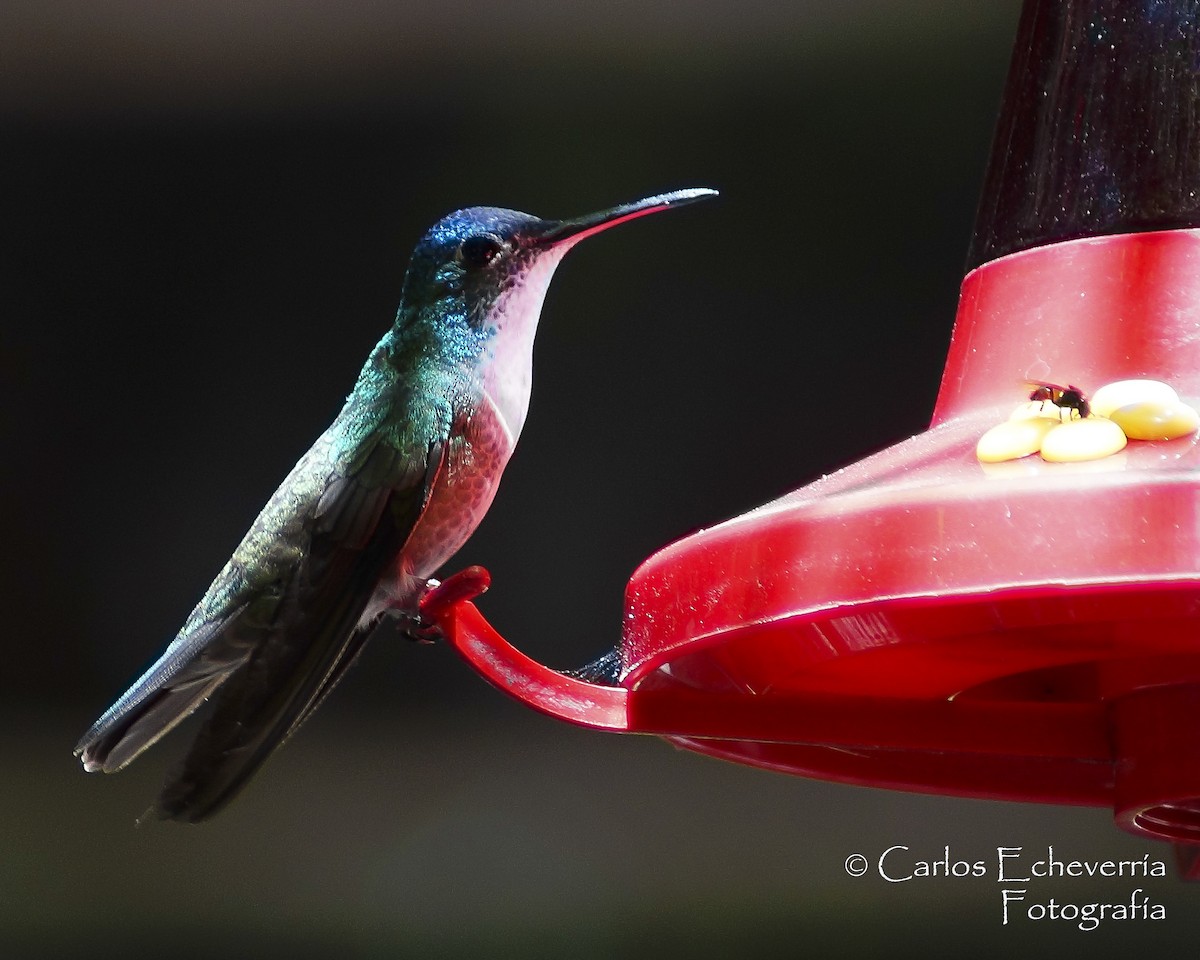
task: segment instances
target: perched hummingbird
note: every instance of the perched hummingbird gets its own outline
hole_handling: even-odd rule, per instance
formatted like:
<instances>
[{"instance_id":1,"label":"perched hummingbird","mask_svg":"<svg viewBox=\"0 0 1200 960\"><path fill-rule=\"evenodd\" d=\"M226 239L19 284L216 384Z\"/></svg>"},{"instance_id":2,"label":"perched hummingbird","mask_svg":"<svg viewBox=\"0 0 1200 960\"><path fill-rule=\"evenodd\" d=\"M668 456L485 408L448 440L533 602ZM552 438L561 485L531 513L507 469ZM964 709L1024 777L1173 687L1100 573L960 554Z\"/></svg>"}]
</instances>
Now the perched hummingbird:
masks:
<instances>
[{"instance_id":1,"label":"perched hummingbird","mask_svg":"<svg viewBox=\"0 0 1200 960\"><path fill-rule=\"evenodd\" d=\"M395 323L371 353L340 413L284 480L160 659L96 722L74 749L88 772L121 770L210 697L217 699L182 764L170 775L156 806L161 817L194 822L207 818L231 799L271 753L312 713L345 672L385 613L419 624L418 604L429 577L461 547L485 514L523 426L530 398L533 343L544 297L554 270L566 252L583 238L624 221L715 195L703 188L663 194L577 219L545 220L507 209L479 207L454 212L434 225L413 250Z\"/></svg>"}]
</instances>

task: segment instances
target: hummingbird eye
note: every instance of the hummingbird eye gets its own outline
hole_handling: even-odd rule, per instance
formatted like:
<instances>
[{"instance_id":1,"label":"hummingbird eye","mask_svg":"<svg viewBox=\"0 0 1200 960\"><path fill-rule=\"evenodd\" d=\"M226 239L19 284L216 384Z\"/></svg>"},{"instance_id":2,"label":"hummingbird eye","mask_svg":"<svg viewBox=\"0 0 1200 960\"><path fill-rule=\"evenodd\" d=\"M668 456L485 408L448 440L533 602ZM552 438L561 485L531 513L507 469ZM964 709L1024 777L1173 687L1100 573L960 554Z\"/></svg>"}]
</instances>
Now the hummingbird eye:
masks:
<instances>
[{"instance_id":1,"label":"hummingbird eye","mask_svg":"<svg viewBox=\"0 0 1200 960\"><path fill-rule=\"evenodd\" d=\"M487 266L500 256L503 250L503 245L499 238L487 234L467 237L461 244L459 250L459 258L468 268L479 268Z\"/></svg>"}]
</instances>

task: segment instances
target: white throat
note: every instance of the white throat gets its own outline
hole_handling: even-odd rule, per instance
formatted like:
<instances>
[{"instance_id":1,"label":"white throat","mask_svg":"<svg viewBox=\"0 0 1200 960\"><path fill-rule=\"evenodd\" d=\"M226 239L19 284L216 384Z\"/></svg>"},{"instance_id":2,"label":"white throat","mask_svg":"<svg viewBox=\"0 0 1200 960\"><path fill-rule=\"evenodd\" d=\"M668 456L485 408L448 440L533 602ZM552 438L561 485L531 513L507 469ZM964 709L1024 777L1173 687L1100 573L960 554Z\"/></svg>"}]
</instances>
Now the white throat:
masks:
<instances>
[{"instance_id":1,"label":"white throat","mask_svg":"<svg viewBox=\"0 0 1200 960\"><path fill-rule=\"evenodd\" d=\"M487 346L490 358L483 368L482 389L495 406L511 435L513 443L518 439L527 415L531 391L534 341L545 296L554 271L571 244L563 243L546 250L530 267L520 283L503 293L493 308L496 322L496 333Z\"/></svg>"}]
</instances>

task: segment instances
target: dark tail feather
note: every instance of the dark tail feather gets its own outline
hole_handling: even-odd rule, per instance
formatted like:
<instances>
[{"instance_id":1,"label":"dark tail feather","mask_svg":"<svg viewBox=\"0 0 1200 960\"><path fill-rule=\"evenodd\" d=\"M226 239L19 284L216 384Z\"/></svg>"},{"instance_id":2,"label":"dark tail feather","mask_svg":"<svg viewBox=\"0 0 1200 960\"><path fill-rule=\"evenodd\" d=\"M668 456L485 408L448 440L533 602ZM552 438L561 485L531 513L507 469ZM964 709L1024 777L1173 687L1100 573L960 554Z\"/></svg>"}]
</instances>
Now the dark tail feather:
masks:
<instances>
[{"instance_id":1,"label":"dark tail feather","mask_svg":"<svg viewBox=\"0 0 1200 960\"><path fill-rule=\"evenodd\" d=\"M310 631L294 629L284 641L261 645L244 670L225 684L183 762L172 771L157 803L158 817L196 823L209 817L234 797L268 757L312 711L332 685L330 678L340 678L346 665L354 660L369 632L353 630L364 602L351 599L363 593L350 588L333 609L309 620Z\"/></svg>"},{"instance_id":2,"label":"dark tail feather","mask_svg":"<svg viewBox=\"0 0 1200 960\"><path fill-rule=\"evenodd\" d=\"M388 515L364 550L350 549L317 537L299 572L291 580L284 603L286 610L252 652L244 668L224 684L211 711L182 763L172 771L159 798L157 813L162 818L195 823L211 816L236 795L269 755L307 718L357 656L373 627L355 628L389 560L399 552L401 533Z\"/></svg>"},{"instance_id":3,"label":"dark tail feather","mask_svg":"<svg viewBox=\"0 0 1200 960\"><path fill-rule=\"evenodd\" d=\"M177 638L158 661L99 719L77 744L74 751L89 772L101 771L109 773L122 769L190 714L245 661L248 647L239 641L237 625L245 606L236 608L229 617L204 623L192 633Z\"/></svg>"}]
</instances>

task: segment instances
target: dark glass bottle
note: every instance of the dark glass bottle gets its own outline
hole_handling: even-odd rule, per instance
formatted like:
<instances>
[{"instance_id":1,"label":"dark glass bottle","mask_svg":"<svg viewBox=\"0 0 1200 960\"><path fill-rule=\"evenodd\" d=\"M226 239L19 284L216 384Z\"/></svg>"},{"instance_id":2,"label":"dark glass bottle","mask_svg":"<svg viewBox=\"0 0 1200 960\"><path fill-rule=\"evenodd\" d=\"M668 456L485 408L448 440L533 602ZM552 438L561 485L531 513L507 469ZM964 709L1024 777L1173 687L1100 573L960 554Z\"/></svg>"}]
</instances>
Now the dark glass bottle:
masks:
<instances>
[{"instance_id":1,"label":"dark glass bottle","mask_svg":"<svg viewBox=\"0 0 1200 960\"><path fill-rule=\"evenodd\" d=\"M1200 226L1200 0L1025 0L968 259L968 269L1010 253L1056 241L1107 234Z\"/></svg>"}]
</instances>

